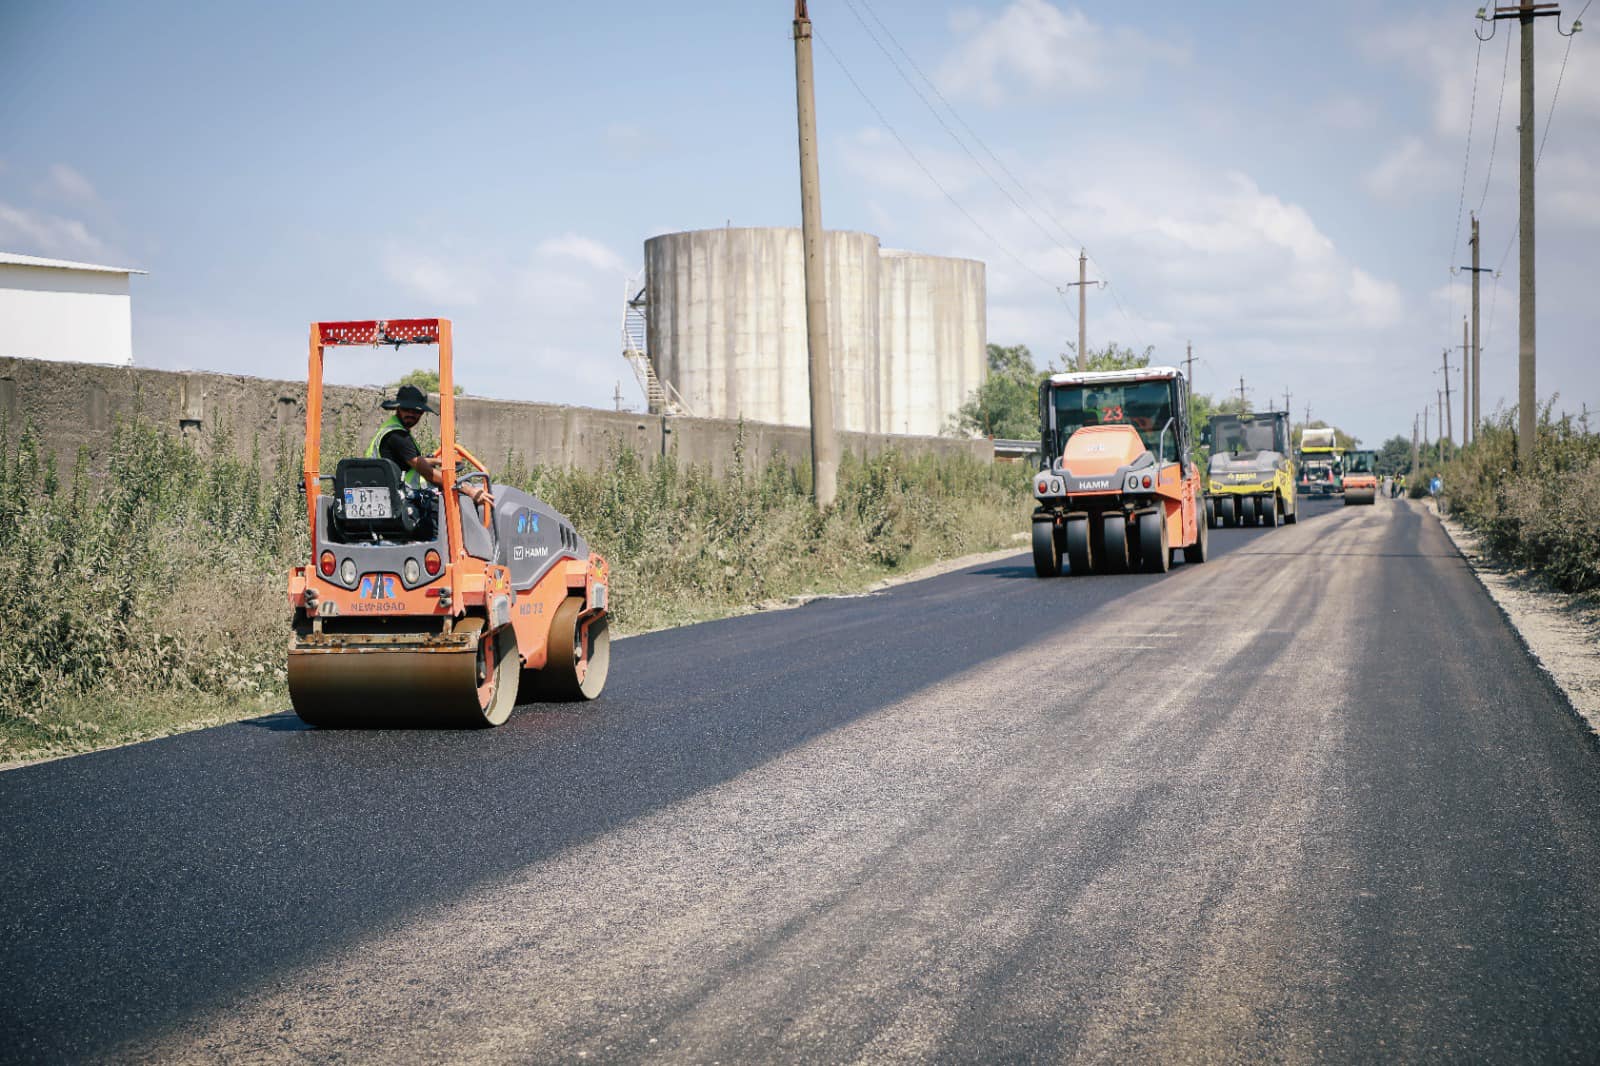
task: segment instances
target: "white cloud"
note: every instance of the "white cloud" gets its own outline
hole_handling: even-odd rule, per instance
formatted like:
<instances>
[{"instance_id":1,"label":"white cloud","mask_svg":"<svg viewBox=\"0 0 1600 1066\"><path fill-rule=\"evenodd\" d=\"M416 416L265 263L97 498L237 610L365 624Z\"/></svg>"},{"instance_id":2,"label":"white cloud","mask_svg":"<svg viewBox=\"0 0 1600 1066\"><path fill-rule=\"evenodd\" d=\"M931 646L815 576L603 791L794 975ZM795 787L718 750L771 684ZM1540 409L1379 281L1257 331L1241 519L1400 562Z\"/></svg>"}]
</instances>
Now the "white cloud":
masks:
<instances>
[{"instance_id":1,"label":"white cloud","mask_svg":"<svg viewBox=\"0 0 1600 1066\"><path fill-rule=\"evenodd\" d=\"M1142 67L1154 61L1180 62L1188 58L1185 50L1153 40L1133 30L1109 29L1093 22L1078 9L1064 9L1046 0L1015 0L995 17L968 10L957 12L951 19L952 30L968 39L939 69L939 80L948 93L975 96L989 104L998 104L1017 92L1042 93L1095 90L1137 74Z\"/></svg>"},{"instance_id":2,"label":"white cloud","mask_svg":"<svg viewBox=\"0 0 1600 1066\"><path fill-rule=\"evenodd\" d=\"M26 210L0 201L0 247L22 253L72 259L108 258L112 253L105 243L93 235L82 221Z\"/></svg>"},{"instance_id":3,"label":"white cloud","mask_svg":"<svg viewBox=\"0 0 1600 1066\"><path fill-rule=\"evenodd\" d=\"M1373 196L1390 201L1402 201L1437 195L1449 182L1449 167L1440 156L1437 149L1428 145L1419 137L1411 136L1405 138L1362 177L1363 184Z\"/></svg>"},{"instance_id":4,"label":"white cloud","mask_svg":"<svg viewBox=\"0 0 1600 1066\"><path fill-rule=\"evenodd\" d=\"M879 233L884 241L935 254L972 256L988 263L989 337L997 343L1028 343L1040 365L1059 356L1076 333L1076 295L1062 296L1035 274L1063 283L1077 276L1077 244L1060 227L1088 243L1091 278L1108 278L1112 287L1089 292L1088 343L1155 347L1158 361L1180 361L1186 340L1194 340L1203 391L1218 392L1219 381L1244 375L1258 396L1285 388L1313 392L1327 403L1364 404L1361 382L1381 378L1391 333L1405 320L1403 291L1380 271L1352 261L1304 205L1264 189L1247 174L1211 167L1141 143L1097 143L1073 148L1102 162L1079 183L1042 190L1031 220L988 184L976 182L959 197L976 218L1027 265L1018 265L939 197L882 196L895 205L896 232ZM896 167L886 151L875 165L859 165L873 157L863 150L852 169L871 197L912 180L903 167ZM1016 160L1011 169L1020 174L1064 173L1067 159L1038 157Z\"/></svg>"},{"instance_id":5,"label":"white cloud","mask_svg":"<svg viewBox=\"0 0 1600 1066\"><path fill-rule=\"evenodd\" d=\"M1340 130L1358 132L1371 129L1377 124L1378 109L1367 100L1350 95L1340 95L1327 100L1315 109L1316 120L1319 125Z\"/></svg>"},{"instance_id":6,"label":"white cloud","mask_svg":"<svg viewBox=\"0 0 1600 1066\"><path fill-rule=\"evenodd\" d=\"M93 204L98 202L99 197L92 183L81 173L65 163L56 163L49 168L44 190L55 197L80 204Z\"/></svg>"},{"instance_id":7,"label":"white cloud","mask_svg":"<svg viewBox=\"0 0 1600 1066\"><path fill-rule=\"evenodd\" d=\"M621 257L597 240L574 233L569 233L540 242L535 249L536 254L546 259L566 259L575 260L594 270L623 271L625 267Z\"/></svg>"},{"instance_id":8,"label":"white cloud","mask_svg":"<svg viewBox=\"0 0 1600 1066\"><path fill-rule=\"evenodd\" d=\"M894 139L878 127L868 127L843 140L839 147L840 165L846 170L869 182L877 189L894 195L895 201L907 197L922 201L948 203L940 189ZM918 158L938 177L939 185L950 194L959 198L976 184L986 180L967 155L922 146L916 149Z\"/></svg>"},{"instance_id":9,"label":"white cloud","mask_svg":"<svg viewBox=\"0 0 1600 1066\"><path fill-rule=\"evenodd\" d=\"M630 122L613 122L607 125L603 133L603 140L610 153L621 162L635 164L654 157L658 157L669 149L669 142L655 130Z\"/></svg>"},{"instance_id":10,"label":"white cloud","mask_svg":"<svg viewBox=\"0 0 1600 1066\"><path fill-rule=\"evenodd\" d=\"M384 251L381 265L385 277L410 293L436 304L447 306L470 306L478 303L483 280L473 268L447 262L440 258L408 246L392 245Z\"/></svg>"}]
</instances>

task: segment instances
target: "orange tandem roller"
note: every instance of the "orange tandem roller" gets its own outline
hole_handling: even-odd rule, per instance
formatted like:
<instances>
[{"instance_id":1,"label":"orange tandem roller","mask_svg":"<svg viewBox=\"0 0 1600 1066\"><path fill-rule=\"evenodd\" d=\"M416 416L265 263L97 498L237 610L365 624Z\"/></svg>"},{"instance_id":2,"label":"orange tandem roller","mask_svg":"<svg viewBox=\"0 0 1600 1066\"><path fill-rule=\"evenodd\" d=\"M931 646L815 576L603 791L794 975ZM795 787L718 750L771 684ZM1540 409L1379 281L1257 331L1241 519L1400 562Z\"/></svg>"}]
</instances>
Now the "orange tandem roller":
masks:
<instances>
[{"instance_id":1,"label":"orange tandem roller","mask_svg":"<svg viewBox=\"0 0 1600 1066\"><path fill-rule=\"evenodd\" d=\"M489 472L456 439L450 321L433 318L314 323L311 327L303 488L310 531L311 560L289 573L288 594L295 613L287 663L291 701L300 718L320 727L482 727L504 724L520 699L588 700L601 694L609 668L608 566L562 515L537 498L506 485L492 484L493 507L478 507L462 492L474 479L490 483ZM408 484L388 458L342 457L329 475L321 472L323 360L330 347L437 345L440 407L438 462L456 478L447 492Z\"/></svg>"}]
</instances>

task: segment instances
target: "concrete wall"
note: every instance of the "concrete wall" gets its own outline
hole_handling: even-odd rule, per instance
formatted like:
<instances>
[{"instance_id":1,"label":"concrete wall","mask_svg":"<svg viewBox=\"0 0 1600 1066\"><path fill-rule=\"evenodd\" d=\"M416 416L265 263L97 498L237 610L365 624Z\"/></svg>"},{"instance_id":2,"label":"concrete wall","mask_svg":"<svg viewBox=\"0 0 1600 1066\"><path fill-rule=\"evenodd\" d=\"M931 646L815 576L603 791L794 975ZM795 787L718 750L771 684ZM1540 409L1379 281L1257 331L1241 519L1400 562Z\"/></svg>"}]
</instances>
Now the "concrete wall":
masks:
<instances>
[{"instance_id":1,"label":"concrete wall","mask_svg":"<svg viewBox=\"0 0 1600 1066\"><path fill-rule=\"evenodd\" d=\"M128 274L0 263L0 356L127 365L132 363L131 305Z\"/></svg>"},{"instance_id":2,"label":"concrete wall","mask_svg":"<svg viewBox=\"0 0 1600 1066\"><path fill-rule=\"evenodd\" d=\"M649 355L659 377L672 386L695 415L806 426L810 423L802 231L794 228L727 228L660 235L645 242ZM937 435L987 372L984 263L976 261L883 250L872 234L829 230L823 239L837 426L845 431Z\"/></svg>"},{"instance_id":3,"label":"concrete wall","mask_svg":"<svg viewBox=\"0 0 1600 1066\"><path fill-rule=\"evenodd\" d=\"M255 444L271 459L280 445L296 449L304 437L304 383L197 372L185 372L0 358L0 414L15 431L24 419L31 422L68 471L81 445L90 448L96 467L103 463L115 420L136 414L191 438L214 437L226 429L238 454L248 455ZM606 464L614 448L627 444L650 459L674 449L680 459L724 471L732 461L739 424L734 420L662 417L576 407L465 397L457 400L458 439L494 469L513 454L526 463L597 468ZM331 440L342 423L364 447L385 414L377 406L384 394L374 389L328 386L324 395L324 440ZM993 455L991 442L949 438L842 433L843 445L858 454L877 454L891 447L913 453L969 454L987 462ZM809 432L804 427L745 422L745 453L750 461L776 452L796 461L809 458Z\"/></svg>"}]
</instances>

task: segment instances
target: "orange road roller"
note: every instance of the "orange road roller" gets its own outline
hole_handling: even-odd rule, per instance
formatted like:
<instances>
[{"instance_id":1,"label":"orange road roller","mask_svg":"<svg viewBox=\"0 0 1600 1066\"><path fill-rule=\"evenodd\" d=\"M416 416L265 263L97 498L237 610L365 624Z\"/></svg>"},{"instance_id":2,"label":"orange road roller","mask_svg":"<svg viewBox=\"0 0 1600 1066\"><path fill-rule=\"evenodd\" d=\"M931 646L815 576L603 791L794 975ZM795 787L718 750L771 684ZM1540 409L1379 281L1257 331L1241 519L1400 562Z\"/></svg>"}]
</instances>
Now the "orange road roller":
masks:
<instances>
[{"instance_id":1,"label":"orange road roller","mask_svg":"<svg viewBox=\"0 0 1600 1066\"><path fill-rule=\"evenodd\" d=\"M1345 458L1345 469L1343 477L1344 501L1345 506L1360 504L1371 505L1375 502L1378 489L1378 479L1376 473L1377 453L1368 449L1348 452Z\"/></svg>"},{"instance_id":2,"label":"orange road roller","mask_svg":"<svg viewBox=\"0 0 1600 1066\"><path fill-rule=\"evenodd\" d=\"M1032 517L1032 549L1036 573L1043 578L1060 574L1064 558L1070 575L1135 569L1162 573L1170 568L1172 550L1181 549L1187 563L1204 563L1208 552L1208 532L1198 466L1190 456L1191 440L1184 377L1173 367L1150 367L1117 371L1062 373L1050 376L1039 386L1043 465L1032 481L1037 504Z\"/></svg>"},{"instance_id":3,"label":"orange road roller","mask_svg":"<svg viewBox=\"0 0 1600 1066\"><path fill-rule=\"evenodd\" d=\"M600 696L609 667L608 565L561 514L534 496L492 481L485 466L456 441L450 322L444 318L313 323L311 327L303 486L310 532L311 559L289 572L288 595L294 611L288 658L288 686L295 713L313 726L355 728L484 727L504 724L519 701L581 701ZM439 447L434 456L442 488L408 477L391 458L341 457L330 474L321 473L323 358L329 347L436 345L439 371ZM489 487L489 499L474 503L478 485Z\"/></svg>"}]
</instances>

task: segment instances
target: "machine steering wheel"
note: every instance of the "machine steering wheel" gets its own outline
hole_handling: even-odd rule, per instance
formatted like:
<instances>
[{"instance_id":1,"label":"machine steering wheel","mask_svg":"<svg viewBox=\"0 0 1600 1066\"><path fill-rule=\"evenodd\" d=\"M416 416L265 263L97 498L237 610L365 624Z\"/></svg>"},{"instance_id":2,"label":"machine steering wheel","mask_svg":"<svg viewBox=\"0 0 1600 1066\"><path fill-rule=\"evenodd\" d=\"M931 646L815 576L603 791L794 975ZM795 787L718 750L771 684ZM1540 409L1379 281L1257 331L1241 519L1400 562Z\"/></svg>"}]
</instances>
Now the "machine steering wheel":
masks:
<instances>
[{"instance_id":1,"label":"machine steering wheel","mask_svg":"<svg viewBox=\"0 0 1600 1066\"><path fill-rule=\"evenodd\" d=\"M463 492L467 484L474 480L482 480L485 492L490 492L490 476L486 466L469 450L459 443L455 447L458 458L457 471L463 463L471 468L467 473L456 477L453 484L456 491ZM485 506L482 510L483 525L487 528L492 528L492 508ZM431 461L437 462L442 457L442 447L434 450L427 458Z\"/></svg>"}]
</instances>

